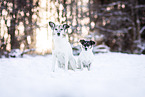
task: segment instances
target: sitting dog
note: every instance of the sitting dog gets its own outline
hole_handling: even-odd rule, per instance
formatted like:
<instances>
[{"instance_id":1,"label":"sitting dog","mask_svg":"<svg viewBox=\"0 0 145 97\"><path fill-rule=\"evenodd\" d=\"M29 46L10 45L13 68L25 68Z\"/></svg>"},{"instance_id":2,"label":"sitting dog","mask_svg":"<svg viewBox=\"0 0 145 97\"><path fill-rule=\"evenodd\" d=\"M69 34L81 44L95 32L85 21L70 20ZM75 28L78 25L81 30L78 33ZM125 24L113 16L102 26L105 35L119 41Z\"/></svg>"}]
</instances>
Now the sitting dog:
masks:
<instances>
[{"instance_id":1,"label":"sitting dog","mask_svg":"<svg viewBox=\"0 0 145 97\"><path fill-rule=\"evenodd\" d=\"M66 32L65 32L68 27L69 29L69 25L65 24L61 25L56 25L55 23L51 22L49 22L49 25L53 31L52 34L53 38L52 39L54 45L54 49L52 51L52 55L53 59L52 62L53 60L52 66L52 70L55 71L55 66L56 62L58 63L59 67L65 68L65 70L71 69L75 70L76 66L76 62L73 56L72 49L70 43L68 41L67 37Z\"/></svg>"},{"instance_id":2,"label":"sitting dog","mask_svg":"<svg viewBox=\"0 0 145 97\"><path fill-rule=\"evenodd\" d=\"M82 49L82 50L78 58L77 65L78 63L78 68L82 70L83 70L83 67L87 67L90 72L90 67L93 61L94 57L93 53L92 52L92 46L96 43L94 41L90 40L91 41L80 40L80 42L82 46L81 45Z\"/></svg>"}]
</instances>

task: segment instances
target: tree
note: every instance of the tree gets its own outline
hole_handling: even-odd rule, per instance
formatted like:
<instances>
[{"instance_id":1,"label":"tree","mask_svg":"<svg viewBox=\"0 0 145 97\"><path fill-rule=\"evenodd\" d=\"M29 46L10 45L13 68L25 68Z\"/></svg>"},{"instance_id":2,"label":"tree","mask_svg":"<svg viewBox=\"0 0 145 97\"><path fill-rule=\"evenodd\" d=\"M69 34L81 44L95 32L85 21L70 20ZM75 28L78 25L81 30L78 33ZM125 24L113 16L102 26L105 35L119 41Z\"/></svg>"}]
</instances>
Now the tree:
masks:
<instances>
[{"instance_id":1,"label":"tree","mask_svg":"<svg viewBox=\"0 0 145 97\"><path fill-rule=\"evenodd\" d=\"M140 30L140 16L138 12L139 12L140 7L143 8L145 8L141 5L139 5L138 0L127 0L129 1L119 0L121 1L115 0L117 1L112 0L108 1L109 0L101 0L100 2L99 9L93 9L93 14L97 14L98 15L97 19L93 17L95 24L95 29L98 29L105 37L105 42L110 48L111 46L111 51L117 51L131 53L140 53L141 49L139 45L141 45L141 40L140 35L141 37ZM97 1L99 0L94 0L94 2Z\"/></svg>"},{"instance_id":2,"label":"tree","mask_svg":"<svg viewBox=\"0 0 145 97\"><path fill-rule=\"evenodd\" d=\"M37 21L32 18L35 12L36 16L38 11L37 9L39 0L2 0L4 1L0 3L1 7L0 12L0 16L1 20L0 20L2 23L1 27L3 28L0 32L1 33L0 38L2 37L6 43L6 47L7 47L9 43L11 47L12 48L8 50L16 49L20 49L20 48L23 43L23 50L27 49L34 48L35 44L35 39L36 37L34 33L35 33L33 29L39 26L37 24L36 22ZM10 40L10 44L9 42ZM34 10L35 8L35 11ZM31 39L28 39L29 38Z\"/></svg>"}]
</instances>

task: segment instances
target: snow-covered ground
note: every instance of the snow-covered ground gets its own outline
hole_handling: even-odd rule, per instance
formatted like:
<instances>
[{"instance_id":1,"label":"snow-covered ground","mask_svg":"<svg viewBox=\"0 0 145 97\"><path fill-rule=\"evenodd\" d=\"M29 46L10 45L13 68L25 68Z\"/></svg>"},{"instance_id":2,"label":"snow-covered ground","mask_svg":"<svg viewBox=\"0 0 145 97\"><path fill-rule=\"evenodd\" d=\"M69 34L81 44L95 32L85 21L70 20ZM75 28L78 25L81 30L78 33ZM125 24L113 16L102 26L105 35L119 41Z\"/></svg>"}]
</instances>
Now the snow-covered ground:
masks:
<instances>
[{"instance_id":1,"label":"snow-covered ground","mask_svg":"<svg viewBox=\"0 0 145 97\"><path fill-rule=\"evenodd\" d=\"M106 53L102 54L96 54L95 56L95 60L91 68L91 72L86 69L82 71L78 70L74 72L74 71L69 70L67 72L59 68L56 69L56 72L52 72L50 71L52 60L52 59L51 55L43 56L39 56L33 57L25 55L24 58L4 58L0 59L0 97L145 97L145 55L134 55L130 54L112 53Z\"/></svg>"}]
</instances>

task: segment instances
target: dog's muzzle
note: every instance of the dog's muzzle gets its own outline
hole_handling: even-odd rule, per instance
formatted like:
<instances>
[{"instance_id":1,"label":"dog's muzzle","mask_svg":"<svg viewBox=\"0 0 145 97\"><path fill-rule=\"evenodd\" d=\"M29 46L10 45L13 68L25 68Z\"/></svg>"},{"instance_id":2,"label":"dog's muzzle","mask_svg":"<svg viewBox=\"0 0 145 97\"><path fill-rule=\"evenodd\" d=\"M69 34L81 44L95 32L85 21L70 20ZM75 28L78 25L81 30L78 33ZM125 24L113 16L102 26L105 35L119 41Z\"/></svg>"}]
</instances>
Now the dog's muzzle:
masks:
<instances>
[{"instance_id":1,"label":"dog's muzzle","mask_svg":"<svg viewBox=\"0 0 145 97\"><path fill-rule=\"evenodd\" d=\"M57 33L58 36L60 36L60 33Z\"/></svg>"}]
</instances>

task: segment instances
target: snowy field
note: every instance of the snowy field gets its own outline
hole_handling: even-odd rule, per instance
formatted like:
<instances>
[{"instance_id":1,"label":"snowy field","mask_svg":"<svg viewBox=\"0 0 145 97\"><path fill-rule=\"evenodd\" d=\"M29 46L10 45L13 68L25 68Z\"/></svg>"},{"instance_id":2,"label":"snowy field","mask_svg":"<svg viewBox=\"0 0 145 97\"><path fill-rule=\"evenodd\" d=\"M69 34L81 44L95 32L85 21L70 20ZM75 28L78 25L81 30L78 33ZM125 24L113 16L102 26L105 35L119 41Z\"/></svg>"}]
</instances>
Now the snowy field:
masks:
<instances>
[{"instance_id":1,"label":"snowy field","mask_svg":"<svg viewBox=\"0 0 145 97\"><path fill-rule=\"evenodd\" d=\"M26 55L22 58L4 58L0 59L0 97L145 97L145 55L134 55L130 54L112 53L105 53L103 54L96 54L94 63L92 64L91 71L87 71L89 70L85 69L82 71L78 70L74 72L74 71L69 70L67 72L59 68L56 69L56 72L52 72L50 71L52 60L51 55L43 56L39 56L33 57Z\"/></svg>"}]
</instances>

